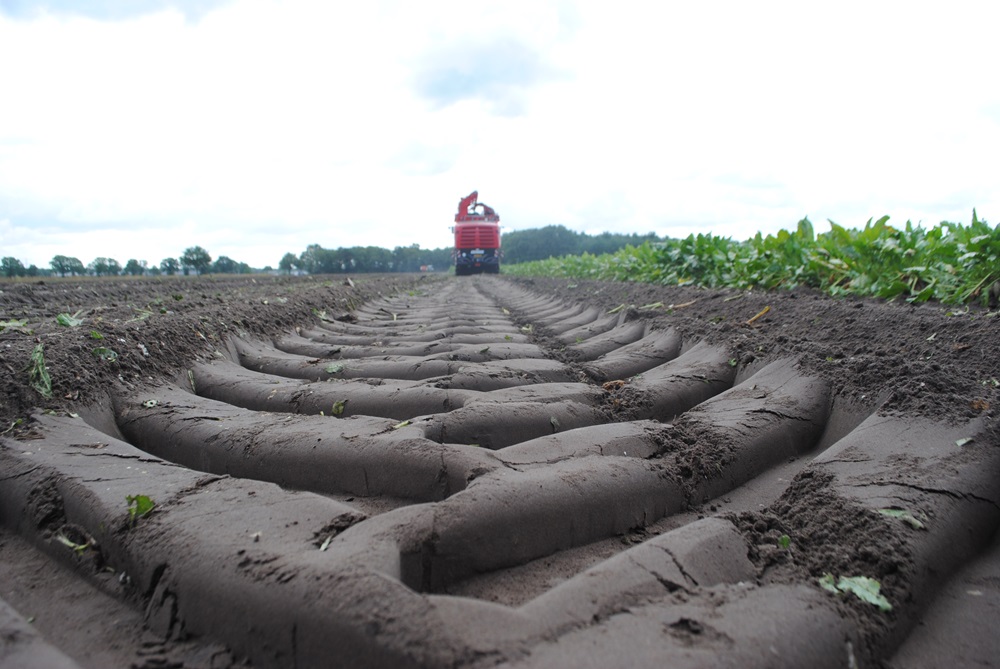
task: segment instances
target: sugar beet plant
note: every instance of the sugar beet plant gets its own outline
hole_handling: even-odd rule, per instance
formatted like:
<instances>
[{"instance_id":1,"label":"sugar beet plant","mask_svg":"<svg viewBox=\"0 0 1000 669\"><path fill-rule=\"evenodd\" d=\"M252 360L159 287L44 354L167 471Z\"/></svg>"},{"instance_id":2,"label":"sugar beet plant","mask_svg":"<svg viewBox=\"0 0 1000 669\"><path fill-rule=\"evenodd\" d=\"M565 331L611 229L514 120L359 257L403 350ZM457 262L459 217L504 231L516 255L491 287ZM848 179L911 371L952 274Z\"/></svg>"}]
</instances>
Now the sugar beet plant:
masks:
<instances>
[{"instance_id":1,"label":"sugar beet plant","mask_svg":"<svg viewBox=\"0 0 1000 669\"><path fill-rule=\"evenodd\" d=\"M908 222L901 229L888 225L889 216L867 222L863 229L848 229L831 222L831 231L816 235L809 219L801 220L794 231L783 230L772 236L759 234L744 242L707 234L626 248L613 254L564 257L506 266L505 271L510 274L627 281L744 289L757 288L772 289L808 286L836 295L875 296L890 299L900 297L916 302L933 299L953 304L987 299L988 288L1000 279L1000 225L992 228L973 213L971 225L945 222L928 230Z\"/></svg>"}]
</instances>

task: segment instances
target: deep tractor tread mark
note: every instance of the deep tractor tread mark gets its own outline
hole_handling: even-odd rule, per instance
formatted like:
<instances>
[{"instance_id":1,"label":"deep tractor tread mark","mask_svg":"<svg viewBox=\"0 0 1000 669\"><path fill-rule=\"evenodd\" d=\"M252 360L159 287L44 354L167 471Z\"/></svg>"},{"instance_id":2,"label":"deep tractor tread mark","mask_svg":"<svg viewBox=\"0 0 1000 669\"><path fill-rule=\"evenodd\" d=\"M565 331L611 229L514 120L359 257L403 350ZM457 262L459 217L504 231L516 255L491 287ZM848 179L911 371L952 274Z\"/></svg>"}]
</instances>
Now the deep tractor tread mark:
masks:
<instances>
[{"instance_id":1,"label":"deep tractor tread mark","mask_svg":"<svg viewBox=\"0 0 1000 669\"><path fill-rule=\"evenodd\" d=\"M743 368L727 345L687 339L634 309L611 310L537 294L496 276L440 282L436 291L379 298L336 320L328 315L270 339L232 338L226 359L191 366L194 388L165 383L115 401L114 421L127 443L70 418L42 417L43 433L29 454L3 440L0 512L17 517L30 487L58 483L66 520L85 529L121 525L121 496L138 488L164 503L128 531L100 534L103 551L128 571L138 594L166 629L212 636L262 665L341 663L347 666L612 666L626 656L634 666L838 666L889 659L924 610L929 574L948 574L987 548L969 537L989 536L1000 523L999 456L974 440L959 451L940 447L983 433L981 423L953 426L844 412L831 382L804 373L795 355L779 352ZM828 594L816 582L815 570L848 568L847 555L869 555L894 614ZM781 537L783 518L848 506L861 527L883 528L891 549L881 561L852 529L799 525L809 536ZM491 602L468 596L515 573L529 580L515 601ZM754 487L767 476L787 481L766 503L743 502L744 513L718 513L731 499L755 499ZM882 511L904 506L928 526L918 531ZM892 468L904 458L923 459L903 480ZM211 610L241 611L239 623L221 624ZM83 442L108 444L82 458ZM204 487L204 472L220 475Z\"/></svg>"}]
</instances>

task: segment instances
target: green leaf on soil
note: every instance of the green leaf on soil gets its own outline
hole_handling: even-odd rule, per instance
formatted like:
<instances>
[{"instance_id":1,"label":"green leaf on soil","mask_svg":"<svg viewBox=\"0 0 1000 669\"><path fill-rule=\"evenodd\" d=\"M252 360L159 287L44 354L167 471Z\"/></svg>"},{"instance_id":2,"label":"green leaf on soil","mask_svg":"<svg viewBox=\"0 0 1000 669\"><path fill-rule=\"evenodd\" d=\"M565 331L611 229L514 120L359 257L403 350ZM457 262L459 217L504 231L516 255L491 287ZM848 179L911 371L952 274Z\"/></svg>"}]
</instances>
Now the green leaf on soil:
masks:
<instances>
[{"instance_id":1,"label":"green leaf on soil","mask_svg":"<svg viewBox=\"0 0 1000 669\"><path fill-rule=\"evenodd\" d=\"M31 364L29 370L29 379L31 387L41 394L43 397L52 398L52 388L51 379L45 364L43 344L39 343L34 348L31 354Z\"/></svg>"},{"instance_id":2,"label":"green leaf on soil","mask_svg":"<svg viewBox=\"0 0 1000 669\"><path fill-rule=\"evenodd\" d=\"M826 573L818 580L819 585L824 589L835 594L839 594L839 591L837 590L835 577L830 573Z\"/></svg>"},{"instance_id":3,"label":"green leaf on soil","mask_svg":"<svg viewBox=\"0 0 1000 669\"><path fill-rule=\"evenodd\" d=\"M7 328L15 329L20 330L25 330L24 326L28 323L26 319L13 319L5 321L0 321L0 331Z\"/></svg>"},{"instance_id":4,"label":"green leaf on soil","mask_svg":"<svg viewBox=\"0 0 1000 669\"><path fill-rule=\"evenodd\" d=\"M974 439L970 437L966 437L968 438L961 438L955 441L956 445L960 447L965 445L973 441L974 441Z\"/></svg>"},{"instance_id":5,"label":"green leaf on soil","mask_svg":"<svg viewBox=\"0 0 1000 669\"><path fill-rule=\"evenodd\" d=\"M151 400L144 401L141 405L147 408L151 408L157 406L158 402L156 399L149 399Z\"/></svg>"},{"instance_id":6,"label":"green leaf on soil","mask_svg":"<svg viewBox=\"0 0 1000 669\"><path fill-rule=\"evenodd\" d=\"M791 543L791 539L789 535L785 534L779 537L778 544L781 548L785 549L789 548Z\"/></svg>"},{"instance_id":7,"label":"green leaf on soil","mask_svg":"<svg viewBox=\"0 0 1000 669\"><path fill-rule=\"evenodd\" d=\"M95 340L99 340L104 339L104 336L99 332L95 330L92 330L89 335L91 339Z\"/></svg>"},{"instance_id":8,"label":"green leaf on soil","mask_svg":"<svg viewBox=\"0 0 1000 669\"><path fill-rule=\"evenodd\" d=\"M612 309L607 312L609 314L615 314L627 308L626 304L623 303L618 306Z\"/></svg>"},{"instance_id":9,"label":"green leaf on soil","mask_svg":"<svg viewBox=\"0 0 1000 669\"><path fill-rule=\"evenodd\" d=\"M886 612L892 610L892 606L884 596L880 594L880 582L865 576L855 576L853 577L841 577L837 584L837 588L843 592L850 592L862 600L877 607Z\"/></svg>"},{"instance_id":10,"label":"green leaf on soil","mask_svg":"<svg viewBox=\"0 0 1000 669\"><path fill-rule=\"evenodd\" d=\"M529 333L533 332L533 325L531 324L527 324L529 325L522 326L520 329L522 332Z\"/></svg>"},{"instance_id":11,"label":"green leaf on soil","mask_svg":"<svg viewBox=\"0 0 1000 669\"><path fill-rule=\"evenodd\" d=\"M66 327L77 327L83 323L83 319L77 318L83 311L79 310L72 315L65 313L61 313L57 315L56 320L59 325Z\"/></svg>"},{"instance_id":12,"label":"green leaf on soil","mask_svg":"<svg viewBox=\"0 0 1000 669\"><path fill-rule=\"evenodd\" d=\"M490 347L488 346L478 351L481 354L486 354L490 349Z\"/></svg>"},{"instance_id":13,"label":"green leaf on soil","mask_svg":"<svg viewBox=\"0 0 1000 669\"><path fill-rule=\"evenodd\" d=\"M882 514L890 517L897 518L908 524L915 529L926 529L925 525L909 511L902 509L885 508L877 510Z\"/></svg>"},{"instance_id":14,"label":"green leaf on soil","mask_svg":"<svg viewBox=\"0 0 1000 669\"><path fill-rule=\"evenodd\" d=\"M392 429L400 429L407 426L411 424L411 421L407 420L399 423L393 426Z\"/></svg>"},{"instance_id":15,"label":"green leaf on soil","mask_svg":"<svg viewBox=\"0 0 1000 669\"><path fill-rule=\"evenodd\" d=\"M339 373L344 370L344 365L340 363L329 363L324 369L324 371L330 374L335 374Z\"/></svg>"},{"instance_id":16,"label":"green leaf on soil","mask_svg":"<svg viewBox=\"0 0 1000 669\"><path fill-rule=\"evenodd\" d=\"M118 354L112 349L104 347L98 347L93 350L93 354L98 358L104 360L114 362L118 360Z\"/></svg>"},{"instance_id":17,"label":"green leaf on soil","mask_svg":"<svg viewBox=\"0 0 1000 669\"><path fill-rule=\"evenodd\" d=\"M154 509L155 504L149 496L141 495L130 495L126 497L128 508L129 520L131 524L134 524L138 518L148 515Z\"/></svg>"},{"instance_id":18,"label":"green leaf on soil","mask_svg":"<svg viewBox=\"0 0 1000 669\"><path fill-rule=\"evenodd\" d=\"M344 413L345 407L347 400L343 400L337 401L332 405L332 415L339 416Z\"/></svg>"},{"instance_id":19,"label":"green leaf on soil","mask_svg":"<svg viewBox=\"0 0 1000 669\"><path fill-rule=\"evenodd\" d=\"M883 611L892 611L892 606L884 596L880 594L880 582L865 576L842 577L838 580L830 573L826 573L818 580L818 584L824 589L834 594L849 593L853 594L863 601L878 607Z\"/></svg>"},{"instance_id":20,"label":"green leaf on soil","mask_svg":"<svg viewBox=\"0 0 1000 669\"><path fill-rule=\"evenodd\" d=\"M332 542L333 536L328 536L322 543L319 548L320 551L326 551L328 548L331 542Z\"/></svg>"},{"instance_id":21,"label":"green leaf on soil","mask_svg":"<svg viewBox=\"0 0 1000 669\"><path fill-rule=\"evenodd\" d=\"M511 341L513 340L513 336L508 334L504 336L505 341Z\"/></svg>"}]
</instances>

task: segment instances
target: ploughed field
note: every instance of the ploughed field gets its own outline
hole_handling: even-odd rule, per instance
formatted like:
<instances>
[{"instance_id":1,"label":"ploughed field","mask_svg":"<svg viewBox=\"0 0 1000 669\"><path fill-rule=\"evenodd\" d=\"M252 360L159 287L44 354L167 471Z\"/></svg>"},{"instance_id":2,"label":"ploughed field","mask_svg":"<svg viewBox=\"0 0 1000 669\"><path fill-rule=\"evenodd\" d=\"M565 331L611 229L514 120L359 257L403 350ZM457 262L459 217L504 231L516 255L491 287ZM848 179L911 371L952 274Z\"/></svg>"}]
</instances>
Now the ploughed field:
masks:
<instances>
[{"instance_id":1,"label":"ploughed field","mask_svg":"<svg viewBox=\"0 0 1000 669\"><path fill-rule=\"evenodd\" d=\"M1000 440L998 434L1000 318L982 309L831 299L808 291L757 293L559 280L389 275L357 278L212 278L0 284L3 399L0 416L0 665L4 666L691 667L996 666L1000 661Z\"/></svg>"}]
</instances>

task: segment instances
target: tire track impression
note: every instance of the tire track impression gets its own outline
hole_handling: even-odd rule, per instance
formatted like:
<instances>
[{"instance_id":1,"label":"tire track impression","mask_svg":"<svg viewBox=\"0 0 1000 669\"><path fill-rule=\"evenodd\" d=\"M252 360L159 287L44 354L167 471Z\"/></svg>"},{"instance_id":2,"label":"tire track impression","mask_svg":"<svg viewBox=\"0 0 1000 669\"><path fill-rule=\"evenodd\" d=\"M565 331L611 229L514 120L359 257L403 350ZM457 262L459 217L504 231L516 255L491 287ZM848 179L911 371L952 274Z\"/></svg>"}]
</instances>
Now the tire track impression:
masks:
<instances>
[{"instance_id":1,"label":"tire track impression","mask_svg":"<svg viewBox=\"0 0 1000 669\"><path fill-rule=\"evenodd\" d=\"M329 663L345 666L610 666L626 655L635 666L730 664L745 666L838 666L889 659L929 604L935 580L983 552L998 523L998 452L983 438L984 424L945 425L860 412L839 402L830 382L803 374L792 356L739 366L728 348L657 329L632 310L611 314L585 304L563 304L492 277L447 282L434 294L397 296L361 306L345 320L320 320L267 342L232 338L219 361L194 366L184 380L152 386L114 405L114 431L100 432L73 418L42 417L45 438L25 443L3 442L2 520L58 555L60 534L94 542L95 575L112 565L120 595L143 602L149 626L166 635L197 634L222 641L262 666ZM724 516L691 517L779 467L788 477L766 510L747 504ZM826 571L845 577L858 568L880 580L892 611L821 590L816 579ZM533 569L536 581L509 604L451 595L475 580L482 594L512 569ZM155 513L130 527L121 514L121 499L139 489L158 501ZM852 526L823 527L822 510L835 506L855 514ZM575 566L564 556L601 549ZM234 614L225 622L210 613L222 606ZM888 550L872 550L875 534L883 535ZM897 517L924 518L920 530Z\"/></svg>"}]
</instances>

